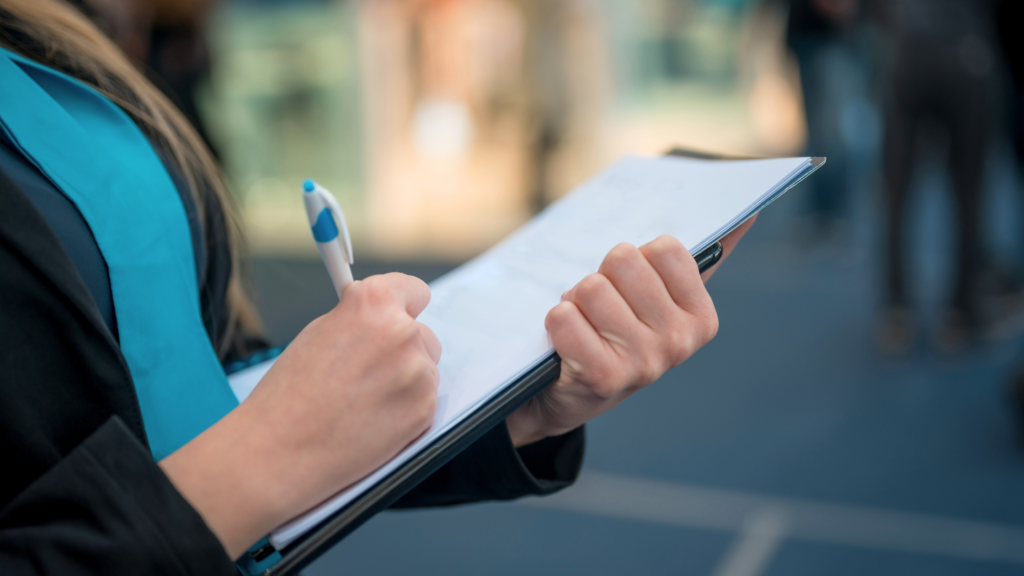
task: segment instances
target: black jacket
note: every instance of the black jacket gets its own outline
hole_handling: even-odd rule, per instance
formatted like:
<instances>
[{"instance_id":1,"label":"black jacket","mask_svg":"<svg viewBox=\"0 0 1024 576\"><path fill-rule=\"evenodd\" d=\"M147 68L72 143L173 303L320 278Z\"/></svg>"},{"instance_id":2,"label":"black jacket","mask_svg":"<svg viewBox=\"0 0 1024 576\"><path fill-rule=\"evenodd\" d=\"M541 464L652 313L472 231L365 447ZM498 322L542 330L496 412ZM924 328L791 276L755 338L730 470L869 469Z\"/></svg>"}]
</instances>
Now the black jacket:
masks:
<instances>
[{"instance_id":1,"label":"black jacket","mask_svg":"<svg viewBox=\"0 0 1024 576\"><path fill-rule=\"evenodd\" d=\"M179 494L150 455L132 380L117 344L75 268L50 226L12 180L0 171L0 437L3 472L0 476L0 574L236 574L232 562L196 511ZM403 498L399 506L440 505L552 492L572 482L581 464L583 448L582 429L515 451L503 425L496 428Z\"/></svg>"}]
</instances>

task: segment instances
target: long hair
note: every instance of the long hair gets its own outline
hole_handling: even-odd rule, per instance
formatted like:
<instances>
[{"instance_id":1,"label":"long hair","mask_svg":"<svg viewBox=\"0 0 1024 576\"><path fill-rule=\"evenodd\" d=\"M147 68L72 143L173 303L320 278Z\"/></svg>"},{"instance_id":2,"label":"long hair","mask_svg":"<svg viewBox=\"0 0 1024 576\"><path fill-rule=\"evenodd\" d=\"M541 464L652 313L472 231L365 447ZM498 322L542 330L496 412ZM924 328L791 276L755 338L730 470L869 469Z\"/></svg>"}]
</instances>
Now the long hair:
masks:
<instances>
[{"instance_id":1,"label":"long hair","mask_svg":"<svg viewBox=\"0 0 1024 576\"><path fill-rule=\"evenodd\" d=\"M211 226L225 226L231 255L232 271L227 290L227 327L213 344L222 360L230 350L244 350L246 338L261 332L260 320L242 284L240 255L242 236L234 206L216 162L203 140L181 112L134 66L123 52L79 11L60 0L0 0L0 45L23 56L72 76L93 87L124 110L178 171L193 197L204 230ZM211 201L220 203L223 222L212 222L207 207Z\"/></svg>"}]
</instances>

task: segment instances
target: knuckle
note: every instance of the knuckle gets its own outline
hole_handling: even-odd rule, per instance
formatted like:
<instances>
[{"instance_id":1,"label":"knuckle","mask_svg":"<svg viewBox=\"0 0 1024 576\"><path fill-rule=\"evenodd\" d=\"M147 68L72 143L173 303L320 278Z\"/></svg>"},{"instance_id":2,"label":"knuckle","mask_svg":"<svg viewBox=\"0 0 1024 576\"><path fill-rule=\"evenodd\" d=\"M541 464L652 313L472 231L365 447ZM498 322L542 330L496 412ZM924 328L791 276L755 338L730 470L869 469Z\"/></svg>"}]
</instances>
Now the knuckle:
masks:
<instances>
[{"instance_id":1,"label":"knuckle","mask_svg":"<svg viewBox=\"0 0 1024 576\"><path fill-rule=\"evenodd\" d=\"M651 361L645 362L638 368L637 388L645 386L657 380L665 372L660 367L660 362L657 362L654 358Z\"/></svg>"},{"instance_id":2,"label":"knuckle","mask_svg":"<svg viewBox=\"0 0 1024 576\"><path fill-rule=\"evenodd\" d=\"M588 371L591 393L599 399L603 401L612 399L617 393L619 385L622 380L622 369L613 362L607 361L603 361L593 364Z\"/></svg>"},{"instance_id":3,"label":"knuckle","mask_svg":"<svg viewBox=\"0 0 1024 576\"><path fill-rule=\"evenodd\" d=\"M565 323L571 318L573 304L569 302L561 302L550 310L547 315L545 321L545 325L548 331Z\"/></svg>"},{"instance_id":4,"label":"knuckle","mask_svg":"<svg viewBox=\"0 0 1024 576\"><path fill-rule=\"evenodd\" d=\"M659 255L657 256L677 254L686 251L681 242L673 236L667 235L662 235L648 243L648 249L652 255Z\"/></svg>"},{"instance_id":5,"label":"knuckle","mask_svg":"<svg viewBox=\"0 0 1024 576\"><path fill-rule=\"evenodd\" d=\"M345 300L355 302L361 302L365 299L368 280L361 280L353 282L345 291L344 294L343 305Z\"/></svg>"},{"instance_id":6,"label":"knuckle","mask_svg":"<svg viewBox=\"0 0 1024 576\"><path fill-rule=\"evenodd\" d=\"M590 390L592 395L602 402L606 402L614 399L617 394L617 388L613 383L598 381L591 385Z\"/></svg>"},{"instance_id":7,"label":"knuckle","mask_svg":"<svg viewBox=\"0 0 1024 576\"><path fill-rule=\"evenodd\" d=\"M362 310L378 309L389 305L393 300L390 288L384 280L378 276L373 276L354 284L348 289L357 288L353 292L353 296Z\"/></svg>"},{"instance_id":8,"label":"knuckle","mask_svg":"<svg viewBox=\"0 0 1024 576\"><path fill-rule=\"evenodd\" d=\"M431 394L436 390L439 380L439 371L438 366L429 358L424 354L420 356L420 377L423 384Z\"/></svg>"},{"instance_id":9,"label":"knuckle","mask_svg":"<svg viewBox=\"0 0 1024 576\"><path fill-rule=\"evenodd\" d=\"M409 346L405 349L402 360L407 366L406 369L410 376L410 385L418 390L423 389L432 389L436 387L437 367L430 359L424 350Z\"/></svg>"},{"instance_id":10,"label":"knuckle","mask_svg":"<svg viewBox=\"0 0 1024 576\"><path fill-rule=\"evenodd\" d=\"M657 380L667 369L667 360L663 351L654 343L645 347L646 352L635 356L631 371L632 376L626 384L630 389L639 389Z\"/></svg>"},{"instance_id":11,"label":"knuckle","mask_svg":"<svg viewBox=\"0 0 1024 576\"><path fill-rule=\"evenodd\" d=\"M578 285L575 293L576 299L589 300L595 298L605 290L609 282L605 276L599 273L593 273L583 278Z\"/></svg>"},{"instance_id":12,"label":"knuckle","mask_svg":"<svg viewBox=\"0 0 1024 576\"><path fill-rule=\"evenodd\" d=\"M684 362L698 349L703 346L708 329L698 317L696 321L681 313L663 333L661 339L665 358L669 365L665 369L674 367Z\"/></svg>"},{"instance_id":13,"label":"knuckle","mask_svg":"<svg viewBox=\"0 0 1024 576\"><path fill-rule=\"evenodd\" d=\"M605 264L614 267L619 267L629 263L634 260L638 253L637 248L631 244L623 242L613 247L605 257Z\"/></svg>"},{"instance_id":14,"label":"knuckle","mask_svg":"<svg viewBox=\"0 0 1024 576\"><path fill-rule=\"evenodd\" d=\"M414 408L413 419L419 423L423 428L431 423L436 412L437 402L436 385L433 383L432 374L436 374L436 370L432 370L428 367L424 366L419 371L420 377L415 393L416 400Z\"/></svg>"},{"instance_id":15,"label":"knuckle","mask_svg":"<svg viewBox=\"0 0 1024 576\"><path fill-rule=\"evenodd\" d=\"M706 323L705 343L709 342L717 336L720 326L719 319L716 312L712 311L708 316Z\"/></svg>"},{"instance_id":16,"label":"knuckle","mask_svg":"<svg viewBox=\"0 0 1024 576\"><path fill-rule=\"evenodd\" d=\"M428 284L420 278L413 276L407 276L407 278L411 279L410 290L416 295L429 298L430 294L430 289Z\"/></svg>"},{"instance_id":17,"label":"knuckle","mask_svg":"<svg viewBox=\"0 0 1024 576\"><path fill-rule=\"evenodd\" d=\"M382 288L386 290L389 300L392 304L397 304L398 300L424 301L429 302L431 295L429 287L423 280L417 277L395 272L378 277L380 281ZM403 297L399 299L399 294Z\"/></svg>"},{"instance_id":18,"label":"knuckle","mask_svg":"<svg viewBox=\"0 0 1024 576\"><path fill-rule=\"evenodd\" d=\"M401 395L407 398L415 417L422 411L429 410L432 415L436 401L437 379L437 368L423 355L408 354L397 362L400 376L399 390Z\"/></svg>"},{"instance_id":19,"label":"knuckle","mask_svg":"<svg viewBox=\"0 0 1024 576\"><path fill-rule=\"evenodd\" d=\"M426 428L430 426L434 419L436 412L437 401L436 397L432 396L427 401L423 403L419 421L420 421L422 427Z\"/></svg>"},{"instance_id":20,"label":"knuckle","mask_svg":"<svg viewBox=\"0 0 1024 576\"><path fill-rule=\"evenodd\" d=\"M417 321L412 318L403 310L395 310L391 313L392 323L398 336L405 342L414 343L422 342L423 334L420 329Z\"/></svg>"},{"instance_id":21,"label":"knuckle","mask_svg":"<svg viewBox=\"0 0 1024 576\"><path fill-rule=\"evenodd\" d=\"M429 418L435 413L437 404L437 397L432 387L423 387L422 394L420 400L418 403L424 417Z\"/></svg>"},{"instance_id":22,"label":"knuckle","mask_svg":"<svg viewBox=\"0 0 1024 576\"><path fill-rule=\"evenodd\" d=\"M716 337L719 329L719 319L716 311L709 299L707 306L700 310L696 316L696 322L699 333L698 337L700 341L701 346L709 342Z\"/></svg>"},{"instance_id":23,"label":"knuckle","mask_svg":"<svg viewBox=\"0 0 1024 576\"><path fill-rule=\"evenodd\" d=\"M691 345L691 338L683 328L678 325L667 330L663 338L666 354L673 366L677 365L686 359Z\"/></svg>"},{"instance_id":24,"label":"knuckle","mask_svg":"<svg viewBox=\"0 0 1024 576\"><path fill-rule=\"evenodd\" d=\"M414 390L418 389L421 379L420 371L415 362L415 356L411 353L407 353L391 358L391 364L393 368L398 374L399 384L403 390Z\"/></svg>"},{"instance_id":25,"label":"knuckle","mask_svg":"<svg viewBox=\"0 0 1024 576\"><path fill-rule=\"evenodd\" d=\"M717 315L712 313L698 316L692 321L681 321L665 331L662 336L663 348L666 357L670 364L669 369L682 363L716 336L719 328Z\"/></svg>"},{"instance_id":26,"label":"knuckle","mask_svg":"<svg viewBox=\"0 0 1024 576\"><path fill-rule=\"evenodd\" d=\"M374 329L381 337L394 344L399 344L411 342L419 335L418 329L408 316L397 310L390 310L375 313L370 320Z\"/></svg>"},{"instance_id":27,"label":"knuckle","mask_svg":"<svg viewBox=\"0 0 1024 576\"><path fill-rule=\"evenodd\" d=\"M370 276L359 283L363 289L364 295L370 295L378 293L383 289L382 284L381 277L377 276Z\"/></svg>"}]
</instances>

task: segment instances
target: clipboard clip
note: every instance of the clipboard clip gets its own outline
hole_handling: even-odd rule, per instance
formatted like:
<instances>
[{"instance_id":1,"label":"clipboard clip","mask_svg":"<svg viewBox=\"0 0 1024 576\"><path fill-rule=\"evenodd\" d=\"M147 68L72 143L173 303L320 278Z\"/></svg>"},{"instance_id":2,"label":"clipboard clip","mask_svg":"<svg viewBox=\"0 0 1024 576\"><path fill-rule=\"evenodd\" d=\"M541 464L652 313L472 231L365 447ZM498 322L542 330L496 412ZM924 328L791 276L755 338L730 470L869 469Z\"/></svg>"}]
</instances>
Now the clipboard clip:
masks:
<instances>
[{"instance_id":1,"label":"clipboard clip","mask_svg":"<svg viewBox=\"0 0 1024 576\"><path fill-rule=\"evenodd\" d=\"M717 241L710 246L699 252L694 258L697 263L699 271L702 274L708 270L720 261L724 253L724 249L720 241Z\"/></svg>"}]
</instances>

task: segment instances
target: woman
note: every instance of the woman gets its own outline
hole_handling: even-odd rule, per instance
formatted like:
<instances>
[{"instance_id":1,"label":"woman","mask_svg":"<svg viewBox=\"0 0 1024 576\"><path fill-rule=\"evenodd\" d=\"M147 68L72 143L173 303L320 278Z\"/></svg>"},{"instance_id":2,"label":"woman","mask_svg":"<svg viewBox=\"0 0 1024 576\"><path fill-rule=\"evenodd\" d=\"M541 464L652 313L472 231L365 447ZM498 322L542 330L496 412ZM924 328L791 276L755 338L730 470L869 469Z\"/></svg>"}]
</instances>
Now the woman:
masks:
<instances>
[{"instance_id":1,"label":"woman","mask_svg":"<svg viewBox=\"0 0 1024 576\"><path fill-rule=\"evenodd\" d=\"M430 330L415 320L430 298L421 281L394 273L351 284L337 307L305 328L244 404L236 405L219 362L244 355L257 340L256 320L239 287L236 241L226 194L207 149L181 116L86 19L58 0L0 0L0 333L0 428L4 441L5 473L0 481L0 574L235 573L231 561L271 530L380 466L428 427L435 407L440 345ZM612 407L687 358L716 334L718 318L692 258L678 242L665 236L642 247L616 246L596 273L582 280L549 314L545 323L564 364L559 380L407 496L400 505L432 505L549 493L573 481L582 457L582 424ZM729 252L749 224L727 239Z\"/></svg>"}]
</instances>

